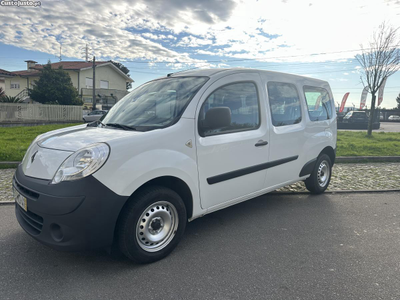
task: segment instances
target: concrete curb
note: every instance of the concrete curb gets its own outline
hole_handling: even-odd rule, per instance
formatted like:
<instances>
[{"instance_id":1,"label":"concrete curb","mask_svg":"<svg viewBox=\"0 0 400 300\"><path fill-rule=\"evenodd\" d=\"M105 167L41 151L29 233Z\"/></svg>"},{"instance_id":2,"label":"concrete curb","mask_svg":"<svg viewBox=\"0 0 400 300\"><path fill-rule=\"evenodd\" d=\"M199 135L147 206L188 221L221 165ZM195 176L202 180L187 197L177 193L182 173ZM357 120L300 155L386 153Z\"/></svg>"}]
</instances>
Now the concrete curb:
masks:
<instances>
[{"instance_id":1,"label":"concrete curb","mask_svg":"<svg viewBox=\"0 0 400 300\"><path fill-rule=\"evenodd\" d=\"M16 161L8 161L10 162L4 161L0 161L0 165L3 165L1 164L6 165L12 165L17 164L17 165L21 163L22 162Z\"/></svg>"},{"instance_id":2,"label":"concrete curb","mask_svg":"<svg viewBox=\"0 0 400 300\"><path fill-rule=\"evenodd\" d=\"M372 162L400 162L400 156L349 156L347 157L336 157L335 163L343 163Z\"/></svg>"}]
</instances>

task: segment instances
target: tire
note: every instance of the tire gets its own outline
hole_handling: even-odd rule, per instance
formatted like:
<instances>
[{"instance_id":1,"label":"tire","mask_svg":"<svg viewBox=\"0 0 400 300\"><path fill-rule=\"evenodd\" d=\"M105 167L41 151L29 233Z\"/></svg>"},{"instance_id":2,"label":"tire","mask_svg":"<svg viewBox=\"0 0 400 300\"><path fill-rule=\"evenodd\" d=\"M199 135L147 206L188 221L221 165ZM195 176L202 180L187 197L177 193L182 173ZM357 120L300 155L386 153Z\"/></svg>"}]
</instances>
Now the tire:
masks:
<instances>
[{"instance_id":1,"label":"tire","mask_svg":"<svg viewBox=\"0 0 400 300\"><path fill-rule=\"evenodd\" d=\"M305 184L307 189L313 194L321 194L326 190L329 185L331 177L332 171L332 164L330 159L328 155L322 153L318 158L313 171L310 176L310 177L305 180Z\"/></svg>"},{"instance_id":2,"label":"tire","mask_svg":"<svg viewBox=\"0 0 400 300\"><path fill-rule=\"evenodd\" d=\"M180 196L175 192L167 188L159 186L150 186L141 191L130 200L125 207L119 219L117 227L117 234L118 244L121 251L125 256L137 263L149 263L157 261L165 257L171 253L178 244L184 233L187 221L187 217L186 208Z\"/></svg>"}]
</instances>

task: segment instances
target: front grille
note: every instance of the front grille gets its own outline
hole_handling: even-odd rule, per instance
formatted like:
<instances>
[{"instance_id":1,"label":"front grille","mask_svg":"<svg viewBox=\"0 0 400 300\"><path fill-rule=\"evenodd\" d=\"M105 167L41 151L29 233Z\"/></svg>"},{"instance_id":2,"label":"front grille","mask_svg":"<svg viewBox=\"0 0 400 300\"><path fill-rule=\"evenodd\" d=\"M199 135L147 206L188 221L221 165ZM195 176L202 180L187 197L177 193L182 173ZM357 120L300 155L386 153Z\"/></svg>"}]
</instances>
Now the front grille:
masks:
<instances>
[{"instance_id":1,"label":"front grille","mask_svg":"<svg viewBox=\"0 0 400 300\"><path fill-rule=\"evenodd\" d=\"M25 229L30 233L33 235L38 235L41 233L43 225L43 218L34 213L30 211L26 211L23 209L17 204L16 203L16 208L17 212L21 218L22 224L24 228Z\"/></svg>"},{"instance_id":2,"label":"front grille","mask_svg":"<svg viewBox=\"0 0 400 300\"><path fill-rule=\"evenodd\" d=\"M21 185L15 180L15 184L18 190L23 194L29 198L37 199L39 198L39 194L33 191L26 188Z\"/></svg>"}]
</instances>

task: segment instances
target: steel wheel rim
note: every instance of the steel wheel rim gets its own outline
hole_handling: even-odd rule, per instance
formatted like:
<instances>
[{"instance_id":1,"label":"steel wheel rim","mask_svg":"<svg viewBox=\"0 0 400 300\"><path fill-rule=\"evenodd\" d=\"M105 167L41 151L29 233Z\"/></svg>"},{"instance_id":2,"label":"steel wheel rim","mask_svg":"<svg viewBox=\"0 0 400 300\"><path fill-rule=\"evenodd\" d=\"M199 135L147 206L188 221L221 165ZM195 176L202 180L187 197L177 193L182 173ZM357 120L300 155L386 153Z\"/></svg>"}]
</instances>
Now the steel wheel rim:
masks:
<instances>
[{"instance_id":1,"label":"steel wheel rim","mask_svg":"<svg viewBox=\"0 0 400 300\"><path fill-rule=\"evenodd\" d=\"M148 252L156 252L166 247L175 236L179 223L178 214L174 205L167 201L160 201L150 205L145 209L140 217L136 226L136 238L139 245L142 249Z\"/></svg>"},{"instance_id":2,"label":"steel wheel rim","mask_svg":"<svg viewBox=\"0 0 400 300\"><path fill-rule=\"evenodd\" d=\"M325 160L323 160L320 164L318 168L317 177L318 183L320 186L321 187L325 187L328 181L330 176L330 172L329 163Z\"/></svg>"}]
</instances>

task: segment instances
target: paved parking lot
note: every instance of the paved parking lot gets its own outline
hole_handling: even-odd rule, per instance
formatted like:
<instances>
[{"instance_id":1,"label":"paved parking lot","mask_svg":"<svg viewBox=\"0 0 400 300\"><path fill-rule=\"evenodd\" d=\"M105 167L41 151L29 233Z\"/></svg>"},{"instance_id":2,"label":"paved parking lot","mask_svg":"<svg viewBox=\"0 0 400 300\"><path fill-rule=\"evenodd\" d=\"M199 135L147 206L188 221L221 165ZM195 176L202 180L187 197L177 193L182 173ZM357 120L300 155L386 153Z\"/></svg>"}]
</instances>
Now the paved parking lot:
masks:
<instances>
[{"instance_id":1,"label":"paved parking lot","mask_svg":"<svg viewBox=\"0 0 400 300\"><path fill-rule=\"evenodd\" d=\"M363 194L283 195L266 195L209 215L189 223L183 241L171 255L162 261L149 265L135 265L117 254L109 255L103 251L76 253L65 253L52 250L40 244L25 234L14 219L14 206L6 205L0 206L0 299L286 299L400 299L400 193L369 193Z\"/></svg>"}]
</instances>

